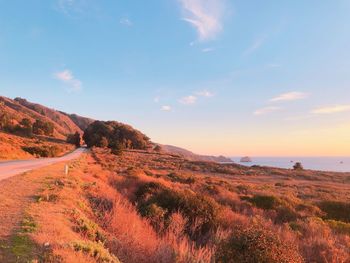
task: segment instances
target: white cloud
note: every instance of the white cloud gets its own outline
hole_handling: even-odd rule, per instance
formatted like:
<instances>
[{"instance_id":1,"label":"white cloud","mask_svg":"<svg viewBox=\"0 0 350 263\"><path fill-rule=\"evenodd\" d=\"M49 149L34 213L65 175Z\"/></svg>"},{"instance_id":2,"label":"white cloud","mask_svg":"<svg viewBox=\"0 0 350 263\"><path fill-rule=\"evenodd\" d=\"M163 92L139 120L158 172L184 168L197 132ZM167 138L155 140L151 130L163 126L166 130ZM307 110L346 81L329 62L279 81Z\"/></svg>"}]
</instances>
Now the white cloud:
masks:
<instances>
[{"instance_id":1,"label":"white cloud","mask_svg":"<svg viewBox=\"0 0 350 263\"><path fill-rule=\"evenodd\" d=\"M214 39L218 34L222 31L223 27L222 23L225 6L224 0L179 0L183 10L184 15L183 20L187 22L193 26L197 31L199 41L205 41Z\"/></svg>"},{"instance_id":2,"label":"white cloud","mask_svg":"<svg viewBox=\"0 0 350 263\"><path fill-rule=\"evenodd\" d=\"M265 43L266 37L267 36L262 36L264 37L257 38L253 43L248 49L244 51L243 55L245 56L249 55L253 53L257 50Z\"/></svg>"},{"instance_id":3,"label":"white cloud","mask_svg":"<svg viewBox=\"0 0 350 263\"><path fill-rule=\"evenodd\" d=\"M201 51L204 53L206 53L214 51L214 48L203 48Z\"/></svg>"},{"instance_id":4,"label":"white cloud","mask_svg":"<svg viewBox=\"0 0 350 263\"><path fill-rule=\"evenodd\" d=\"M275 102L292 101L299 100L307 98L309 95L309 94L302 92L290 92L282 94L281 94L271 99L270 98L270 102Z\"/></svg>"},{"instance_id":5,"label":"white cloud","mask_svg":"<svg viewBox=\"0 0 350 263\"><path fill-rule=\"evenodd\" d=\"M184 97L179 100L180 103L185 105L189 105L194 104L197 102L197 98L198 97L191 95Z\"/></svg>"},{"instance_id":6,"label":"white cloud","mask_svg":"<svg viewBox=\"0 0 350 263\"><path fill-rule=\"evenodd\" d=\"M161 111L165 111L168 112L172 110L171 106L165 105L164 104L161 108Z\"/></svg>"},{"instance_id":7,"label":"white cloud","mask_svg":"<svg viewBox=\"0 0 350 263\"><path fill-rule=\"evenodd\" d=\"M54 73L54 75L53 75L55 79L59 80L70 87L70 91L80 91L82 88L82 82L78 79L75 78L73 74L70 70L65 70L63 71Z\"/></svg>"},{"instance_id":8,"label":"white cloud","mask_svg":"<svg viewBox=\"0 0 350 263\"><path fill-rule=\"evenodd\" d=\"M129 27L133 25L132 21L130 19L126 18L121 18L123 19L119 19L121 20L119 21L121 25L123 25Z\"/></svg>"},{"instance_id":9,"label":"white cloud","mask_svg":"<svg viewBox=\"0 0 350 263\"><path fill-rule=\"evenodd\" d=\"M209 97L213 97L214 95L214 94L207 90L203 90L198 92L197 91L196 95L209 98Z\"/></svg>"},{"instance_id":10,"label":"white cloud","mask_svg":"<svg viewBox=\"0 0 350 263\"><path fill-rule=\"evenodd\" d=\"M269 106L267 107L266 107L259 109L254 112L254 115L259 116L259 115L263 115L271 113L277 111L281 109L280 107L273 106Z\"/></svg>"},{"instance_id":11,"label":"white cloud","mask_svg":"<svg viewBox=\"0 0 350 263\"><path fill-rule=\"evenodd\" d=\"M335 113L346 112L350 111L350 105L335 105L333 106L323 107L312 110L311 113L316 114L331 114Z\"/></svg>"}]
</instances>

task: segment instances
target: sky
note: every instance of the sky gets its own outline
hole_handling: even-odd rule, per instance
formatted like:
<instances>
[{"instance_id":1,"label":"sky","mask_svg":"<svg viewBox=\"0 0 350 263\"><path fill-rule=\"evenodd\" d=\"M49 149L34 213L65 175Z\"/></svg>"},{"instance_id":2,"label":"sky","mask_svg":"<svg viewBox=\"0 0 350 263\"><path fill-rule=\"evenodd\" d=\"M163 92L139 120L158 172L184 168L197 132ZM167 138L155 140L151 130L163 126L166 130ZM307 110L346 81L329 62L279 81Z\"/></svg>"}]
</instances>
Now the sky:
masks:
<instances>
[{"instance_id":1,"label":"sky","mask_svg":"<svg viewBox=\"0 0 350 263\"><path fill-rule=\"evenodd\" d=\"M60 110L103 120L115 120L130 124L148 135L153 141L183 147L197 153L233 156L350 156L350 2L346 0L311 0L307 1L253 0L67 0L0 0L0 94L11 98L20 97Z\"/></svg>"}]
</instances>

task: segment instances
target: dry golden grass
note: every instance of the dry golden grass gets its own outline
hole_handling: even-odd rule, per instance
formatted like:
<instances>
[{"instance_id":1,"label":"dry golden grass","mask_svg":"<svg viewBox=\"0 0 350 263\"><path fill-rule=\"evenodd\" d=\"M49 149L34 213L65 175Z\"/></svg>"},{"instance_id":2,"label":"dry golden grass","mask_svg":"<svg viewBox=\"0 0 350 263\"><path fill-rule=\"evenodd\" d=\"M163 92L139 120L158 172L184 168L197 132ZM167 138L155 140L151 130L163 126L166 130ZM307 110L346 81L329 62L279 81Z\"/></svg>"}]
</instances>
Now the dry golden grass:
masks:
<instances>
[{"instance_id":1,"label":"dry golden grass","mask_svg":"<svg viewBox=\"0 0 350 263\"><path fill-rule=\"evenodd\" d=\"M219 260L228 258L231 252L237 258L246 258L246 262L256 262L257 258L263 262L350 262L350 234L347 230L347 222L329 221L332 214L325 215L318 203L323 200L336 200L349 203L349 174L323 173L304 171L297 172L280 169L248 168L237 165L222 166L214 163L190 162L182 158L161 154L134 152L126 152L121 156L110 155L108 150L94 149L88 154L70 164L70 173L68 177L63 175L63 163L24 175L26 190L13 203L5 196L0 212L12 207L13 220L3 221L13 229L20 221L23 210L35 223L36 229L28 234L32 241L33 258L55 258L67 262L119 262L174 262L232 262ZM16 177L1 183L9 189L20 185L21 181ZM243 245L244 251L235 250L236 245ZM24 202L29 194L35 197ZM287 250L289 257L280 254Z\"/></svg>"},{"instance_id":2,"label":"dry golden grass","mask_svg":"<svg viewBox=\"0 0 350 263\"><path fill-rule=\"evenodd\" d=\"M32 159L36 157L23 150L23 147L38 147L53 146L57 147L58 151L58 156L63 155L73 150L74 150L74 146L66 143L62 141L61 142L57 141L56 142L48 140L44 138L30 138L22 137L1 132L0 133L0 161L5 160Z\"/></svg>"}]
</instances>

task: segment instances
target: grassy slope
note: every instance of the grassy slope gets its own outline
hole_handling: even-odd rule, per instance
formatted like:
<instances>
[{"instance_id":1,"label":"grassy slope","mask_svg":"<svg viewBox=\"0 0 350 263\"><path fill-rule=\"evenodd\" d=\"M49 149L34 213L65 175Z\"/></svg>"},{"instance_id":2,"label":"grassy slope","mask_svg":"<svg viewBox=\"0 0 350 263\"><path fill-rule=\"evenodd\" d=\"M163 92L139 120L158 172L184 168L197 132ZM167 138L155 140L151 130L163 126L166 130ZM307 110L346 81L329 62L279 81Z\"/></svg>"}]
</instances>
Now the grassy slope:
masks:
<instances>
[{"instance_id":1,"label":"grassy slope","mask_svg":"<svg viewBox=\"0 0 350 263\"><path fill-rule=\"evenodd\" d=\"M0 96L0 111L8 114L14 124L19 123L22 119L27 118L33 122L37 119L47 122L52 122L55 128L54 137L58 138L65 139L66 135L77 132L77 131L81 133L93 120L91 119L82 117L75 114L70 115L44 106L39 104L29 102L27 100L18 98L14 100L4 97Z\"/></svg>"},{"instance_id":2,"label":"grassy slope","mask_svg":"<svg viewBox=\"0 0 350 263\"><path fill-rule=\"evenodd\" d=\"M44 146L54 146L58 147L59 151L58 157L59 156L63 155L73 150L74 150L74 146L66 143L63 141L57 140L53 141L46 138L30 138L22 137L0 132L0 161L3 160L32 159L36 157L24 151L21 147Z\"/></svg>"}]
</instances>

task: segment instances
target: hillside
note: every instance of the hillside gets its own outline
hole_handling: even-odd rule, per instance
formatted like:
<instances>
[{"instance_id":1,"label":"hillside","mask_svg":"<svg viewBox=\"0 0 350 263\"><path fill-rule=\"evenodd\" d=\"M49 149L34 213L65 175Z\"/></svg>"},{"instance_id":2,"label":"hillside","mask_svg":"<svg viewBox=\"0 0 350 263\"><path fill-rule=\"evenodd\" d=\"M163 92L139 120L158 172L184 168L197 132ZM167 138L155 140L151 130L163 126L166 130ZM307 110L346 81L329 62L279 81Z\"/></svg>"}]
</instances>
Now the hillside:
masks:
<instances>
[{"instance_id":1,"label":"hillside","mask_svg":"<svg viewBox=\"0 0 350 263\"><path fill-rule=\"evenodd\" d=\"M51 122L54 126L54 130L53 137L61 139L65 139L67 135L77 132L82 133L83 131L93 120L76 115L72 115L61 112L44 106L39 104L33 103L21 98L15 98L14 100L4 97L0 97L0 114L6 114L11 121L13 125L17 124L22 120L26 118L33 122L36 120L40 120L44 122Z\"/></svg>"},{"instance_id":2,"label":"hillside","mask_svg":"<svg viewBox=\"0 0 350 263\"><path fill-rule=\"evenodd\" d=\"M0 96L0 116L4 114L11 120L12 125L16 125L26 118L33 122L39 120L52 123L54 127L53 137L58 139L65 140L68 134L78 132L82 134L86 128L96 120L80 116L76 114L69 114L62 111L55 110L39 104L30 102L22 98L18 98L12 99ZM178 155L182 156L189 160L196 161L225 162L231 162L231 160L223 156L216 156L200 155L179 147L168 145L161 145L164 152L166 153ZM10 156L26 157L28 154L23 154L21 149L17 147L18 151L17 155L13 154ZM7 152L0 150L0 159L11 159L10 157L5 158ZM16 143L14 146L8 145L7 149L16 149Z\"/></svg>"},{"instance_id":3,"label":"hillside","mask_svg":"<svg viewBox=\"0 0 350 263\"><path fill-rule=\"evenodd\" d=\"M196 154L192 152L182 148L170 145L161 145L163 151L167 153L175 154L180 155L189 160L196 161L203 161L216 162L223 163L228 162L232 162L232 160L226 157L222 156L214 156L202 155Z\"/></svg>"},{"instance_id":4,"label":"hillside","mask_svg":"<svg viewBox=\"0 0 350 263\"><path fill-rule=\"evenodd\" d=\"M29 159L39 157L55 157L60 156L73 150L74 146L65 142L68 134L72 134L77 132L82 134L84 129L94 120L75 115L71 115L51 109L42 105L33 103L21 98L17 98L13 100L5 97L0 97L0 160L8 160ZM39 120L49 130L49 134L34 134L34 123Z\"/></svg>"}]
</instances>

